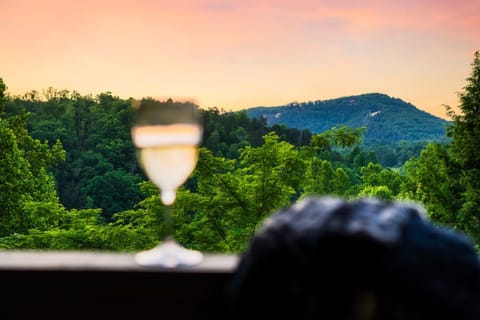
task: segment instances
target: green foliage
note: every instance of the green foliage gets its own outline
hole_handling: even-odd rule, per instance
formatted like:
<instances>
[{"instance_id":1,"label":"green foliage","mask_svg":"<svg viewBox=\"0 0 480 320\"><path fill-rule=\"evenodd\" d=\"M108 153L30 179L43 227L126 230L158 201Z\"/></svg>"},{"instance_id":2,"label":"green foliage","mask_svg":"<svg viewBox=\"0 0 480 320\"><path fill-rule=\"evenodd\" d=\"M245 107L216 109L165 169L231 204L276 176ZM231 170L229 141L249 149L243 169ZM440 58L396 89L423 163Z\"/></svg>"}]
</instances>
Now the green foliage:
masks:
<instances>
[{"instance_id":1,"label":"green foliage","mask_svg":"<svg viewBox=\"0 0 480 320\"><path fill-rule=\"evenodd\" d=\"M407 163L406 167L408 174L408 181L404 184L404 189L409 191L414 200L417 200L424 204L430 217L436 222L454 228L465 229L465 218L458 215L458 209L461 204L461 200L458 196L458 191L460 187L457 177L453 172L455 165L450 158L447 145L434 144L430 144L421 154L419 158L414 158Z\"/></svg>"},{"instance_id":2,"label":"green foliage","mask_svg":"<svg viewBox=\"0 0 480 320\"><path fill-rule=\"evenodd\" d=\"M56 181L61 202L69 209L78 208L89 208L99 205L105 218L109 219L114 212L131 209L134 203L139 201L139 192L136 184L145 177L138 167L130 138L131 108L129 100L123 100L108 93L102 93L94 97L64 90L59 91L49 87L43 94L43 98L36 92L32 92L20 97L15 97L7 100L7 110L10 115L20 115L26 112L31 114L27 126L33 138L44 141L44 148L48 145L58 149L55 145L56 141L61 141L66 152L65 162L51 169ZM116 188L116 192L129 192L128 199L121 200L119 195L114 193ZM118 183L112 182L113 176L124 183L123 188L118 190ZM102 185L105 189L112 186L109 191L102 189ZM112 171L117 173L108 173Z\"/></svg>"},{"instance_id":3,"label":"green foliage","mask_svg":"<svg viewBox=\"0 0 480 320\"><path fill-rule=\"evenodd\" d=\"M458 115L453 112L451 108L447 107L449 114L453 119L453 123L448 129L447 133L452 142L444 144L429 144L419 157L411 160L406 164L409 180L404 186L406 193L423 203L432 219L438 223L445 224L468 234L478 245L480 241L480 154L478 146L480 138L480 54L477 50L472 65L472 71L463 92L459 94L461 103L459 107L462 113Z\"/></svg>"},{"instance_id":4,"label":"green foliage","mask_svg":"<svg viewBox=\"0 0 480 320\"><path fill-rule=\"evenodd\" d=\"M0 236L6 236L16 232L24 232L35 225L36 216L38 212L34 210L33 202L56 203L58 199L53 178L48 172L48 168L64 158L65 155L59 140L51 147L46 143L42 143L38 140L34 139L28 134L27 125L28 113L23 112L18 115L7 117L4 112L0 114ZM1 80L0 96L3 100L5 87ZM3 108L4 103L2 99L1 104Z\"/></svg>"},{"instance_id":5,"label":"green foliage","mask_svg":"<svg viewBox=\"0 0 480 320\"><path fill-rule=\"evenodd\" d=\"M163 238L165 234L165 209L160 200L158 190L152 182L144 182L140 184L141 193L146 197L138 203L135 209L119 212L114 214L109 224L104 227L105 246L112 250L125 251L135 251L149 249L157 245L159 240Z\"/></svg>"},{"instance_id":6,"label":"green foliage","mask_svg":"<svg viewBox=\"0 0 480 320\"><path fill-rule=\"evenodd\" d=\"M401 191L401 186L405 178L398 173L388 168L383 168L380 164L369 163L366 167L362 167L360 170L364 186L387 186L395 196Z\"/></svg>"},{"instance_id":7,"label":"green foliage","mask_svg":"<svg viewBox=\"0 0 480 320\"><path fill-rule=\"evenodd\" d=\"M207 110L203 110L204 128L203 146L212 151L214 155L221 157L226 157L234 160L240 156L240 150L247 146L259 147L263 142L263 135L274 132L278 136L280 140L288 142L296 147L308 144L312 133L308 130L299 130L295 128L289 128L284 125L274 125L268 128L264 119L252 119L248 117L247 111L229 112L215 108L211 108Z\"/></svg>"},{"instance_id":8,"label":"green foliage","mask_svg":"<svg viewBox=\"0 0 480 320\"><path fill-rule=\"evenodd\" d=\"M276 210L290 203L299 184L299 172L303 170L303 162L297 157L298 152L287 142L279 141L279 137L273 133L264 135L264 144L258 147L248 146L241 150L238 161L230 160L220 157L215 157L208 149L202 149L199 162L194 174L197 184L197 189L195 193L184 191L180 192L176 205L177 215L182 217L182 224L177 226L177 235L182 242L205 251L223 251L238 252L243 250L261 222Z\"/></svg>"},{"instance_id":9,"label":"green foliage","mask_svg":"<svg viewBox=\"0 0 480 320\"><path fill-rule=\"evenodd\" d=\"M445 142L426 144L425 136L438 139L437 127L446 123L425 116L400 100L376 94L303 104L293 104L287 107L296 112L297 129L272 121L272 117L249 118L250 111L228 112L214 108L203 110L204 136L198 164L192 176L178 192L176 201L172 208L177 239L185 246L207 252L242 252L260 225L275 211L307 195L335 195L347 198L374 197L390 200L405 199L418 201L424 204L431 219L466 233L480 244L479 210L480 200L479 152L475 142L480 141L478 116L480 61L476 52L472 74L461 98L462 115L451 113L453 120ZM166 231L166 209L159 200L158 190L139 169L130 137L132 111L129 100L123 100L107 92L94 96L50 88L41 95L33 90L19 98L5 95L6 86L0 78L0 248L61 249L90 249L124 251L137 251L155 246ZM326 127L319 131L301 130L299 124L321 116ZM279 120L288 116L284 109L268 109ZM381 131L386 126L392 128L390 132ZM359 122L349 126L354 117ZM388 140L399 144L384 144Z\"/></svg>"},{"instance_id":10,"label":"green foliage","mask_svg":"<svg viewBox=\"0 0 480 320\"><path fill-rule=\"evenodd\" d=\"M86 194L89 200L89 206L92 208L103 208L103 216L109 220L114 213L124 211L124 208L131 208L141 200L141 193L138 186L141 181L139 176L129 174L129 173L122 169L108 171L101 175L97 175L90 179L82 189L81 188L82 193Z\"/></svg>"},{"instance_id":11,"label":"green foliage","mask_svg":"<svg viewBox=\"0 0 480 320\"><path fill-rule=\"evenodd\" d=\"M448 122L442 119L433 116L416 108L412 105L401 100L377 93L372 93L329 100L304 102L300 103L295 102L285 106L271 107L258 107L247 109L248 115L253 118L264 118L268 125L283 124L290 128L307 129L314 133L320 133L339 125L344 125L351 128L359 128L365 126L366 130L364 138L365 145L370 146L374 144L383 145L396 145L402 141L414 142L419 141L445 141L445 128Z\"/></svg>"},{"instance_id":12,"label":"green foliage","mask_svg":"<svg viewBox=\"0 0 480 320\"><path fill-rule=\"evenodd\" d=\"M363 187L358 194L358 197L361 198L366 197L370 197L377 198L389 201L393 200L394 198L392 191L388 188L389 187L384 185L378 186L367 185Z\"/></svg>"},{"instance_id":13,"label":"green foliage","mask_svg":"<svg viewBox=\"0 0 480 320\"><path fill-rule=\"evenodd\" d=\"M100 249L104 248L100 230L97 226L100 215L100 210L96 209L82 210L73 210L68 212L63 208L56 207L50 209L56 211L55 216L58 220L46 229L38 228L33 228L23 233L15 233L9 236L0 239L0 248L17 249L50 249L61 250ZM48 209L44 206L39 208L39 213L43 216L45 212L43 209Z\"/></svg>"},{"instance_id":14,"label":"green foliage","mask_svg":"<svg viewBox=\"0 0 480 320\"><path fill-rule=\"evenodd\" d=\"M5 92L7 88L7 87L4 82L2 78L0 78L0 117L4 115L3 114L5 111Z\"/></svg>"},{"instance_id":15,"label":"green foliage","mask_svg":"<svg viewBox=\"0 0 480 320\"><path fill-rule=\"evenodd\" d=\"M264 136L264 144L259 148L247 147L242 151L240 158L241 171L246 178L244 181L244 195L248 195L248 201L254 206L253 214L257 221L264 219L269 214L280 207L287 204L295 193L295 186L299 186L298 173L302 171L303 165L292 145L283 141L279 141L277 134L271 133Z\"/></svg>"},{"instance_id":16,"label":"green foliage","mask_svg":"<svg viewBox=\"0 0 480 320\"><path fill-rule=\"evenodd\" d=\"M344 197L348 196L350 190L353 184L345 169L341 168L336 168L334 175L333 186L333 190L332 188L331 194L338 196Z\"/></svg>"},{"instance_id":17,"label":"green foliage","mask_svg":"<svg viewBox=\"0 0 480 320\"><path fill-rule=\"evenodd\" d=\"M329 161L316 158L311 158L308 164L307 171L306 169L303 188L305 195L316 194L331 194L333 190L334 186L333 182L335 173L331 163Z\"/></svg>"},{"instance_id":18,"label":"green foliage","mask_svg":"<svg viewBox=\"0 0 480 320\"><path fill-rule=\"evenodd\" d=\"M180 190L175 204L176 216L180 216L176 223L177 236L182 243L188 246L194 245L195 247L204 251L231 251L227 242L227 234L233 224L232 220L237 218L248 206L238 189L239 183L239 178L231 172L235 169L235 161L220 157L215 157L209 149L201 148L199 161L193 176L196 181L196 193ZM180 222L189 221L189 223L179 225Z\"/></svg>"},{"instance_id":19,"label":"green foliage","mask_svg":"<svg viewBox=\"0 0 480 320\"><path fill-rule=\"evenodd\" d=\"M336 146L340 147L345 148L351 147L359 144L363 136L364 130L365 132L365 127L361 127L356 129L350 128L343 125L341 126L337 126L318 134L313 135L309 141L309 145L313 150L315 152L322 152L329 151Z\"/></svg>"},{"instance_id":20,"label":"green foliage","mask_svg":"<svg viewBox=\"0 0 480 320\"><path fill-rule=\"evenodd\" d=\"M476 236L480 241L480 149L478 146L480 139L480 52L476 51L474 57L471 75L467 79L467 84L459 95L461 103L459 107L462 113L461 115L457 115L450 111L450 114L453 118L453 125L448 129L448 134L452 139L450 154L454 162L458 165L460 169L458 173L459 181L462 188L459 193L462 200L462 205L459 210L461 215L469 217L474 220L473 224L475 230L470 231L475 233Z\"/></svg>"}]
</instances>

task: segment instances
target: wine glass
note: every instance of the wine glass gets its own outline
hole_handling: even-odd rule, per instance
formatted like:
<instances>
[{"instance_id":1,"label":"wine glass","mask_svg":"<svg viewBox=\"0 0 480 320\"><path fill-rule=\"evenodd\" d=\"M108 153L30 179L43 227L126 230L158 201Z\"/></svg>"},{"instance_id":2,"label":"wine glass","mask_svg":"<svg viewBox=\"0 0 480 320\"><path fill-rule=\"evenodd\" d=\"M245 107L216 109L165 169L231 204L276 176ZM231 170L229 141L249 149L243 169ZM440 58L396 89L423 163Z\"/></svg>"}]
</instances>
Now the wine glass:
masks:
<instances>
[{"instance_id":1,"label":"wine glass","mask_svg":"<svg viewBox=\"0 0 480 320\"><path fill-rule=\"evenodd\" d=\"M149 250L139 252L135 256L135 261L141 266L156 266L173 268L179 266L192 266L201 263L203 256L200 252L183 248L175 239L171 209L171 205L175 202L177 189L186 181L196 166L198 158L198 147L200 143L202 134L202 126L198 108L193 102L174 102L171 98L166 101L150 98L133 101L134 117L131 133L133 143L137 150L137 157L140 165L150 180L159 188L161 200L165 206L166 212L165 222L167 235L160 244Z\"/></svg>"}]
</instances>

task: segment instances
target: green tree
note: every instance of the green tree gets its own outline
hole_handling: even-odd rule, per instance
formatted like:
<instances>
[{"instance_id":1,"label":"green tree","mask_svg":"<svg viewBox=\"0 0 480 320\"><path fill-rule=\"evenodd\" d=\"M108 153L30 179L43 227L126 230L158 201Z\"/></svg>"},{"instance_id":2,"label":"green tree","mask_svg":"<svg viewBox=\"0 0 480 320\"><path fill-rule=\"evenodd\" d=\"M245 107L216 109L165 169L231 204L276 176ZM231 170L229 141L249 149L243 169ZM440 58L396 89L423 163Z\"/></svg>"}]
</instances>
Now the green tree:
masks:
<instances>
[{"instance_id":1,"label":"green tree","mask_svg":"<svg viewBox=\"0 0 480 320\"><path fill-rule=\"evenodd\" d=\"M114 213L121 212L130 209L141 200L141 193L138 186L141 181L140 177L129 173L122 169L117 169L115 170L107 171L105 174L96 176L89 180L83 188L82 191L86 196L89 202L91 208L102 208L104 217L109 220Z\"/></svg>"},{"instance_id":2,"label":"green tree","mask_svg":"<svg viewBox=\"0 0 480 320\"><path fill-rule=\"evenodd\" d=\"M471 222L466 216L460 217L458 209L462 204L462 199L458 197L461 187L454 171L456 166L452 161L448 152L449 150L447 145L432 143L423 150L418 158L413 158L407 162L405 166L408 174L406 179L402 187L402 192L406 194L406 197L419 201L424 204L428 214L433 221L456 229L465 230Z\"/></svg>"},{"instance_id":3,"label":"green tree","mask_svg":"<svg viewBox=\"0 0 480 320\"><path fill-rule=\"evenodd\" d=\"M264 134L264 144L258 147L248 146L241 150L239 160L231 160L220 157L216 157L208 150L202 149L197 167L194 174L197 186L195 192L181 190L175 207L177 221L183 221L178 227L177 236L184 245L207 251L239 252L244 249L251 237L262 222L277 209L288 204L295 198L301 175L304 169L303 162L298 155L298 151L290 144L284 141L279 141L279 137L274 133Z\"/></svg>"},{"instance_id":4,"label":"green tree","mask_svg":"<svg viewBox=\"0 0 480 320\"><path fill-rule=\"evenodd\" d=\"M6 87L0 78L0 136L0 237L17 232L24 232L30 228L35 227L35 218L39 212L32 212L32 202L40 202L51 203L54 207L59 201L57 195L53 176L48 173L48 168L66 156L59 141L53 147L32 138L29 134L27 128L28 113L24 112L14 116L6 117L4 111L4 99Z\"/></svg>"},{"instance_id":5,"label":"green tree","mask_svg":"<svg viewBox=\"0 0 480 320\"><path fill-rule=\"evenodd\" d=\"M349 195L350 188L352 187L352 182L346 171L342 168L337 168L335 171L333 184L333 188L332 192L334 195L341 196L345 197Z\"/></svg>"},{"instance_id":6,"label":"green tree","mask_svg":"<svg viewBox=\"0 0 480 320\"><path fill-rule=\"evenodd\" d=\"M33 206L32 210L38 214L36 218L42 220L39 225L23 233L15 233L6 237L0 238L0 248L17 249L53 249L57 250L106 249L110 249L105 245L104 234L104 227L99 223L100 219L100 209L72 210L68 211L62 206L53 207L45 203L38 203ZM50 212L50 216L57 218L50 222L45 220L45 212ZM49 226L44 228L46 222Z\"/></svg>"},{"instance_id":7,"label":"green tree","mask_svg":"<svg viewBox=\"0 0 480 320\"><path fill-rule=\"evenodd\" d=\"M398 173L388 168L384 168L379 164L373 163L369 163L366 167L362 167L360 170L363 183L359 186L359 195L363 196L367 195L372 196L376 196L384 199L391 200L401 192L401 187L405 178Z\"/></svg>"},{"instance_id":8,"label":"green tree","mask_svg":"<svg viewBox=\"0 0 480 320\"><path fill-rule=\"evenodd\" d=\"M0 78L0 118L5 112L5 99L6 101L5 93L7 88L2 78Z\"/></svg>"},{"instance_id":9,"label":"green tree","mask_svg":"<svg viewBox=\"0 0 480 320\"><path fill-rule=\"evenodd\" d=\"M457 114L447 105L447 110L453 121L447 132L450 142L444 144L432 143L423 150L418 158L414 158L406 163L408 179L403 186L403 193L420 201L424 204L430 216L435 222L446 225L466 233L479 245L480 238L480 151L478 144L480 137L480 54L477 50L474 56L471 73L463 92L459 93L461 114Z\"/></svg>"},{"instance_id":10,"label":"green tree","mask_svg":"<svg viewBox=\"0 0 480 320\"><path fill-rule=\"evenodd\" d=\"M247 146L241 153L240 162L245 179L242 192L253 206L253 214L255 223L253 226L252 231L256 228L256 224L269 215L276 209L289 203L295 194L299 184L299 171L303 172L303 163L300 159L297 152L292 145L284 141L279 141L279 137L274 133L269 133L264 136L264 143L261 147L255 148Z\"/></svg>"},{"instance_id":11,"label":"green tree","mask_svg":"<svg viewBox=\"0 0 480 320\"><path fill-rule=\"evenodd\" d=\"M387 186L383 185L379 186L373 186L367 185L362 188L358 194L358 197L372 197L389 201L389 200L393 200L394 197L391 190Z\"/></svg>"},{"instance_id":12,"label":"green tree","mask_svg":"<svg viewBox=\"0 0 480 320\"><path fill-rule=\"evenodd\" d=\"M304 162L306 169L302 180L303 196L311 194L321 195L334 194L340 196L346 196L352 184L352 181L346 171L338 166L339 160L343 160L343 157L333 149L344 149L355 146L355 150L359 153L358 145L361 141L365 127L355 129L344 126L338 126L324 132L312 136L308 145L302 146L300 154Z\"/></svg>"},{"instance_id":13,"label":"green tree","mask_svg":"<svg viewBox=\"0 0 480 320\"><path fill-rule=\"evenodd\" d=\"M182 244L187 247L194 247L199 250L206 251L217 251L226 252L234 250L227 239L228 235L233 232L238 233L234 221L238 220L243 212L249 210L249 205L244 198L239 189L240 177L234 173L236 164L235 160L214 156L211 151L201 147L199 161L193 175L196 185L196 192L191 192L184 189L179 190L177 200L174 206L175 210L176 232L177 237Z\"/></svg>"},{"instance_id":14,"label":"green tree","mask_svg":"<svg viewBox=\"0 0 480 320\"><path fill-rule=\"evenodd\" d=\"M335 172L330 161L317 158L313 157L309 162L305 174L303 184L304 196L312 194L321 195L331 194L335 188L334 182Z\"/></svg>"},{"instance_id":15,"label":"green tree","mask_svg":"<svg viewBox=\"0 0 480 320\"><path fill-rule=\"evenodd\" d=\"M459 93L461 114L455 114L451 108L447 107L448 114L453 118L453 124L447 131L448 137L452 138L450 154L453 160L459 167L459 180L460 184L463 188L458 195L462 200L462 204L458 211L461 216L468 217L472 224L470 227L470 234L480 241L480 149L478 146L480 139L480 53L478 50L474 55L471 74L467 79L467 84L464 88L463 92Z\"/></svg>"}]
</instances>

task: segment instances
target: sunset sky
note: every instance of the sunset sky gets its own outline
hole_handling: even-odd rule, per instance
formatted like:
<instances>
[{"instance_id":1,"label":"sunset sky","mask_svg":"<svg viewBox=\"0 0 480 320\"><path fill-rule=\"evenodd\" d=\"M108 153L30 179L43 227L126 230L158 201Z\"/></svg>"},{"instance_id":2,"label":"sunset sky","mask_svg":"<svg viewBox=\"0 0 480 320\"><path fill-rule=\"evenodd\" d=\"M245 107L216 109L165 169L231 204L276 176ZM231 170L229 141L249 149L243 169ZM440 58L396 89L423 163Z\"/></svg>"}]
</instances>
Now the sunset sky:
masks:
<instances>
[{"instance_id":1,"label":"sunset sky","mask_svg":"<svg viewBox=\"0 0 480 320\"><path fill-rule=\"evenodd\" d=\"M97 94L108 91L121 98L151 96L194 99L202 108L214 107L235 110L256 106L274 106L296 101L323 100L364 93L378 92L402 99L434 115L445 117L444 103L453 107L458 105L457 92L462 91L470 72L475 50L480 50L480 0L415 0L375 1L337 0L333 1L311 0L68 0L0 0L0 73L11 94L22 94L31 90L41 91L48 88L75 90L83 94Z\"/></svg>"}]
</instances>

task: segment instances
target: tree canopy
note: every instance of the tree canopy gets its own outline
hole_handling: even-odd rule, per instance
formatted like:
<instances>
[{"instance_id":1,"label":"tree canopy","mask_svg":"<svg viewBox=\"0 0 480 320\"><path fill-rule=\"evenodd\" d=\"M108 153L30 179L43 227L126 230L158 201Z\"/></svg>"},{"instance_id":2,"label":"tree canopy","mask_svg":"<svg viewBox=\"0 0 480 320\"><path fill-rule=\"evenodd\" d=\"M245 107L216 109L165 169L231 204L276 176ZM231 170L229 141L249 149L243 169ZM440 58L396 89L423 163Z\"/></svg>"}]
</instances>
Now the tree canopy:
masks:
<instances>
[{"instance_id":1,"label":"tree canopy","mask_svg":"<svg viewBox=\"0 0 480 320\"><path fill-rule=\"evenodd\" d=\"M241 252L264 220L281 208L309 195L332 195L349 199L360 197L377 197L392 201L399 200L417 201L425 206L429 218L435 223L447 225L470 236L476 244L480 244L480 152L477 145L480 140L480 56L476 51L472 65L472 72L460 97L460 115L447 108L453 119L443 142L418 141L409 143L404 141L396 146L375 144L367 147L362 143L366 131L364 127L337 125L316 134L279 124L268 126L265 118L250 118L246 111L230 112L213 108L203 110L204 134L198 164L190 178L179 191L173 209L175 221L175 235L184 246L208 252ZM139 168L130 136L132 110L131 99L121 99L108 92L94 96L50 88L41 95L34 91L21 96L11 96L6 93L7 87L0 77L0 248L92 249L134 251L154 246L164 231L165 209L158 196L158 191Z\"/></svg>"},{"instance_id":2,"label":"tree canopy","mask_svg":"<svg viewBox=\"0 0 480 320\"><path fill-rule=\"evenodd\" d=\"M417 159L413 159L407 163L407 169L412 180L412 188L415 198L422 201L436 221L467 233L478 243L480 242L480 151L478 144L480 136L480 54L478 50L474 55L471 74L466 80L467 82L463 92L459 93L461 114L456 114L451 107L447 106L447 110L453 121L446 133L452 142L441 144L430 144Z\"/></svg>"}]
</instances>

